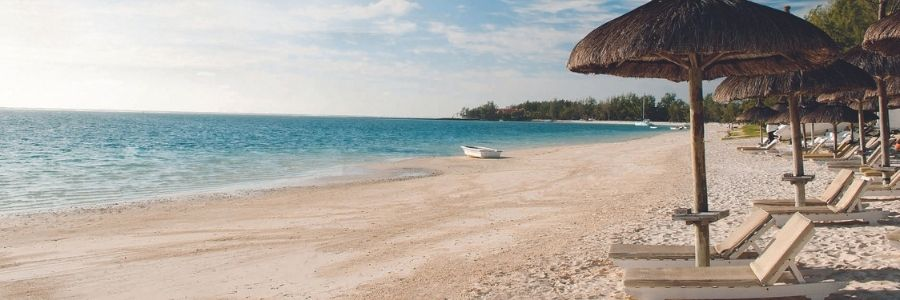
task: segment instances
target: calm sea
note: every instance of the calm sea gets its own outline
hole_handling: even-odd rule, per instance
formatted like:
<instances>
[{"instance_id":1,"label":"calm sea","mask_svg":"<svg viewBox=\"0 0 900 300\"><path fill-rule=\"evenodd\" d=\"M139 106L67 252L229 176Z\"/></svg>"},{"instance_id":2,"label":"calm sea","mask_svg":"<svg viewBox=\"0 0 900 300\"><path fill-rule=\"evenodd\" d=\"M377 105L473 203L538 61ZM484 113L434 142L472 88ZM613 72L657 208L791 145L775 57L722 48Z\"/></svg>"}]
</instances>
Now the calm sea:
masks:
<instances>
[{"instance_id":1,"label":"calm sea","mask_svg":"<svg viewBox=\"0 0 900 300\"><path fill-rule=\"evenodd\" d=\"M460 145L466 144L491 146L504 149L630 139L654 134L665 130L625 125L614 125L532 122L496 122L340 117L86 112L0 110L0 214L89 206L183 195L302 184L310 179L353 173L365 169L357 166L370 162L425 156L461 155Z\"/></svg>"}]
</instances>

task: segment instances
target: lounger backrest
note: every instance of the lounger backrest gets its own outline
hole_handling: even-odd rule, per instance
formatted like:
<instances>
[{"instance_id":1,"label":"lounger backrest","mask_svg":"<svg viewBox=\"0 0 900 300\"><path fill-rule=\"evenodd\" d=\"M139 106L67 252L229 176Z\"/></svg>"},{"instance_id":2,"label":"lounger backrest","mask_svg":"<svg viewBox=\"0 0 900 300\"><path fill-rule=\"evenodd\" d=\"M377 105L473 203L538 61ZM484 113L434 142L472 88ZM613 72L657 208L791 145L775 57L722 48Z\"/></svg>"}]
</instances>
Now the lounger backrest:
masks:
<instances>
[{"instance_id":1,"label":"lounger backrest","mask_svg":"<svg viewBox=\"0 0 900 300\"><path fill-rule=\"evenodd\" d=\"M827 207L836 213L844 213L849 212L859 205L860 197L868 186L870 179L866 178L859 178L854 180L840 198L840 200L834 205L829 204Z\"/></svg>"},{"instance_id":2,"label":"lounger backrest","mask_svg":"<svg viewBox=\"0 0 900 300\"><path fill-rule=\"evenodd\" d=\"M838 197L844 189L851 181L854 173L851 169L842 169L838 173L834 179L826 188L821 195L820 198L823 201L830 204L834 202Z\"/></svg>"},{"instance_id":3,"label":"lounger backrest","mask_svg":"<svg viewBox=\"0 0 900 300\"><path fill-rule=\"evenodd\" d=\"M870 149L880 142L880 137L878 138L872 139L867 142L866 144L866 148L870 148Z\"/></svg>"},{"instance_id":4,"label":"lounger backrest","mask_svg":"<svg viewBox=\"0 0 900 300\"><path fill-rule=\"evenodd\" d=\"M881 149L880 147L876 147L870 155L868 159L867 160L867 164L870 166L876 166L880 163L881 159Z\"/></svg>"},{"instance_id":5,"label":"lounger backrest","mask_svg":"<svg viewBox=\"0 0 900 300\"><path fill-rule=\"evenodd\" d=\"M770 214L761 209L752 208L750 213L741 225L734 230L722 241L714 246L715 251L723 257L729 257L735 251L745 244L751 241L755 235L759 233L771 219Z\"/></svg>"},{"instance_id":6,"label":"lounger backrest","mask_svg":"<svg viewBox=\"0 0 900 300\"><path fill-rule=\"evenodd\" d=\"M860 148L856 145L854 145L849 147L848 147L844 150L840 156L842 158L848 159L854 156L858 151L856 151Z\"/></svg>"},{"instance_id":7,"label":"lounger backrest","mask_svg":"<svg viewBox=\"0 0 900 300\"><path fill-rule=\"evenodd\" d=\"M772 285L780 278L783 271L785 271L791 261L795 259L798 254L806 244L812 237L814 232L814 227L811 221L799 213L795 213L781 229L776 234L773 241L767 249L756 259L749 264L760 283L765 286Z\"/></svg>"},{"instance_id":8,"label":"lounger backrest","mask_svg":"<svg viewBox=\"0 0 900 300\"><path fill-rule=\"evenodd\" d=\"M890 180L888 184L888 187L892 188L896 186L899 182L900 184L900 172L895 172L890 178Z\"/></svg>"}]
</instances>

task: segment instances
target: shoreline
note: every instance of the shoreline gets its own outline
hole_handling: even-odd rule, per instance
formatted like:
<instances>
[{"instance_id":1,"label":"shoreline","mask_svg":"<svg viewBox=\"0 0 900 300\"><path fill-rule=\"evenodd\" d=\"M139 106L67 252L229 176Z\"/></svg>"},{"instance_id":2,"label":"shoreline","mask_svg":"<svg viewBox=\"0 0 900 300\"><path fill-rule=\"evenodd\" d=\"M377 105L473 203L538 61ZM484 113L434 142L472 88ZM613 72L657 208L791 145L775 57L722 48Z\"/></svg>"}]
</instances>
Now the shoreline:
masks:
<instances>
[{"instance_id":1,"label":"shoreline","mask_svg":"<svg viewBox=\"0 0 900 300\"><path fill-rule=\"evenodd\" d=\"M274 179L237 182L215 187L197 187L190 190L178 191L150 198L140 197L128 197L120 201L109 203L95 203L64 206L39 208L6 212L0 211L0 220L11 217L24 216L39 214L63 214L67 213L99 211L137 205L141 206L159 203L205 200L219 198L247 197L251 195L286 189L308 187L317 187L340 184L363 183L373 181L386 181L401 180L417 178L423 176L414 174L402 174L403 168L395 169L385 168L386 165L411 160L437 158L445 158L462 156L461 150L458 155L437 155L382 158L360 163L354 163L331 166L325 169L311 170L325 175L307 175ZM625 142L633 140L650 138L669 131L661 131L657 133L644 135L609 138L601 141L559 141L542 145L524 144L507 148L503 151L540 150L546 148ZM333 175L326 171L333 169L348 169L347 174ZM423 168L417 172L425 172L434 171ZM598 124L625 125L610 123L591 123Z\"/></svg>"},{"instance_id":2,"label":"shoreline","mask_svg":"<svg viewBox=\"0 0 900 300\"><path fill-rule=\"evenodd\" d=\"M457 259L488 257L528 243L524 242L545 235L538 229L567 220L584 219L585 207L599 205L578 188L584 176L593 173L591 165L614 181L618 175L602 162L613 156L641 157L656 150L646 148L659 140L679 141L679 133L667 133L648 138L619 142L548 147L510 151L507 159L479 160L459 156L411 159L372 167L425 167L439 171L442 175L405 180L288 188L240 197L135 204L91 211L36 214L4 219L0 237L9 242L0 249L0 298L37 297L123 298L172 296L225 298L358 297L379 290L375 285L396 280L398 274L420 274L439 270L428 266L439 264L441 269L471 267L473 262L459 263ZM640 163L642 170L658 168L664 157ZM466 291L442 289L431 295L464 295ZM304 294L285 294L277 288L282 285ZM452 272L441 275L433 284L441 286ZM553 234L559 239L581 230ZM201 288L189 283L198 280L208 283ZM247 282L268 286L264 288L246 287ZM596 151L609 152L612 156L593 156ZM303 270L278 266L303 265ZM666 147L682 147L681 143L667 143ZM265 278L278 278L275 284Z\"/></svg>"},{"instance_id":3,"label":"shoreline","mask_svg":"<svg viewBox=\"0 0 900 300\"><path fill-rule=\"evenodd\" d=\"M5 220L0 228L0 239L7 241L0 249L0 298L259 298L266 299L299 298L378 299L411 298L625 298L621 288L622 269L616 267L605 257L611 243L692 244L694 232L682 223L670 221L672 209L689 205L691 197L689 141L686 131L673 131L647 138L611 143L572 145L510 151L506 160L479 160L456 157L419 158L373 166L387 168L428 168L441 174L407 180L381 181L280 189L242 197L138 205L98 212L38 215ZM799 257L800 267L809 280L831 279L851 282L851 286L828 299L860 298L889 299L900 292L900 254L883 240L884 232L900 228L896 215L877 226L816 226L816 235ZM749 198L786 197L794 188L779 181L778 175L791 168L787 157L740 153L733 149L747 140L719 140L721 125L708 125L707 150L711 209L731 209L731 216L711 226L712 242L720 240L746 216ZM819 193L835 174L822 165L809 163L806 170L817 178L807 186L809 195ZM870 204L889 211L900 211L900 201Z\"/></svg>"}]
</instances>

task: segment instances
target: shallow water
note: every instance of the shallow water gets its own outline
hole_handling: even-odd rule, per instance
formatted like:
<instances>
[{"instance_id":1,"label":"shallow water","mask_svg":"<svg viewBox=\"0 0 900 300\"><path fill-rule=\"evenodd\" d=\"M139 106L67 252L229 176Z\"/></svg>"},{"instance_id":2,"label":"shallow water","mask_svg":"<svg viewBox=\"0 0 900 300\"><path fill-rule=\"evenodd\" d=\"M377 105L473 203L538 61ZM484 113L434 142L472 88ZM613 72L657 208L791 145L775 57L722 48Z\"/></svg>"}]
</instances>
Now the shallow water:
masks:
<instances>
[{"instance_id":1,"label":"shallow water","mask_svg":"<svg viewBox=\"0 0 900 300\"><path fill-rule=\"evenodd\" d=\"M483 145L502 149L622 140L655 134L665 130L623 125L529 122L493 122L347 117L229 115L0 110L0 214L112 203L198 193L303 184L311 179L364 173L365 169L356 166L369 162L427 156L461 155L459 146L464 144Z\"/></svg>"}]
</instances>

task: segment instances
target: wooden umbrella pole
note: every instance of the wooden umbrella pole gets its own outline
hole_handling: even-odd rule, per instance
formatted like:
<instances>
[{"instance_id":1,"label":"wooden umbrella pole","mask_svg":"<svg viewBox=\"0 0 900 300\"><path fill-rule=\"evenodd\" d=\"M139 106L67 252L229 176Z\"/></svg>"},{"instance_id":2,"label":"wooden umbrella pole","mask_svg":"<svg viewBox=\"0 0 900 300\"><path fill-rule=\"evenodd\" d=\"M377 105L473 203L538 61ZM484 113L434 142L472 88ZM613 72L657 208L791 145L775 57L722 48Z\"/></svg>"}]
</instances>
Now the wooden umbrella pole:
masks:
<instances>
[{"instance_id":1,"label":"wooden umbrella pole","mask_svg":"<svg viewBox=\"0 0 900 300\"><path fill-rule=\"evenodd\" d=\"M803 123L801 123L802 131L802 138L805 143L805 141L808 135L806 127ZM790 124L790 121L789 122Z\"/></svg>"},{"instance_id":2,"label":"wooden umbrella pole","mask_svg":"<svg viewBox=\"0 0 900 300\"><path fill-rule=\"evenodd\" d=\"M880 134L881 139L882 161L881 166L886 168L890 166L890 162L889 147L888 143L890 134L889 125L889 114L887 106L887 100L884 77L879 76L875 78L879 104L879 112ZM886 16L886 0L880 0L878 8L878 19L881 20ZM885 185L889 184L890 178L886 172L882 172L882 178Z\"/></svg>"},{"instance_id":3,"label":"wooden umbrella pole","mask_svg":"<svg viewBox=\"0 0 900 300\"><path fill-rule=\"evenodd\" d=\"M889 139L890 135L889 120L888 102L884 78L880 77L876 77L876 86L878 94L879 106L880 135L882 140L881 144L882 156L882 167L890 167ZM884 184L889 184L890 179L886 172L882 172L882 177Z\"/></svg>"},{"instance_id":4,"label":"wooden umbrella pole","mask_svg":"<svg viewBox=\"0 0 900 300\"><path fill-rule=\"evenodd\" d=\"M765 130L764 129L764 123L760 123L760 135L759 133L760 139L760 144L762 145L764 142L763 138L763 134Z\"/></svg>"},{"instance_id":5,"label":"wooden umbrella pole","mask_svg":"<svg viewBox=\"0 0 900 300\"><path fill-rule=\"evenodd\" d=\"M858 112L859 138L859 148L861 159L861 164L866 166L866 148L864 128L864 122L865 124L864 115L860 102L860 106Z\"/></svg>"},{"instance_id":6,"label":"wooden umbrella pole","mask_svg":"<svg viewBox=\"0 0 900 300\"><path fill-rule=\"evenodd\" d=\"M708 212L708 200L706 179L704 133L702 90L702 70L698 54L690 54L689 58L690 64L688 69L689 81L690 113L690 117L692 140L692 155L694 182L694 198L693 213ZM709 224L704 222L698 222L694 225L696 230L695 251L695 266L700 267L709 267Z\"/></svg>"},{"instance_id":7,"label":"wooden umbrella pole","mask_svg":"<svg viewBox=\"0 0 900 300\"><path fill-rule=\"evenodd\" d=\"M792 135L793 164L795 177L804 176L803 163L803 152L800 135L801 131L799 127L800 123L799 106L800 96L789 99L789 111ZM795 181L793 183L796 189L795 206L805 206L805 181Z\"/></svg>"},{"instance_id":8,"label":"wooden umbrella pole","mask_svg":"<svg viewBox=\"0 0 900 300\"><path fill-rule=\"evenodd\" d=\"M811 127L811 134L808 136L807 137L809 140L810 145L814 140L816 136L815 129L815 123L810 123ZM799 111L798 114L799 116ZM805 143L805 140L804 141Z\"/></svg>"},{"instance_id":9,"label":"wooden umbrella pole","mask_svg":"<svg viewBox=\"0 0 900 300\"><path fill-rule=\"evenodd\" d=\"M833 153L834 157L837 157L838 148L838 144L837 137L838 137L837 132L837 123L832 123L833 127L833 148L834 146Z\"/></svg>"}]
</instances>

